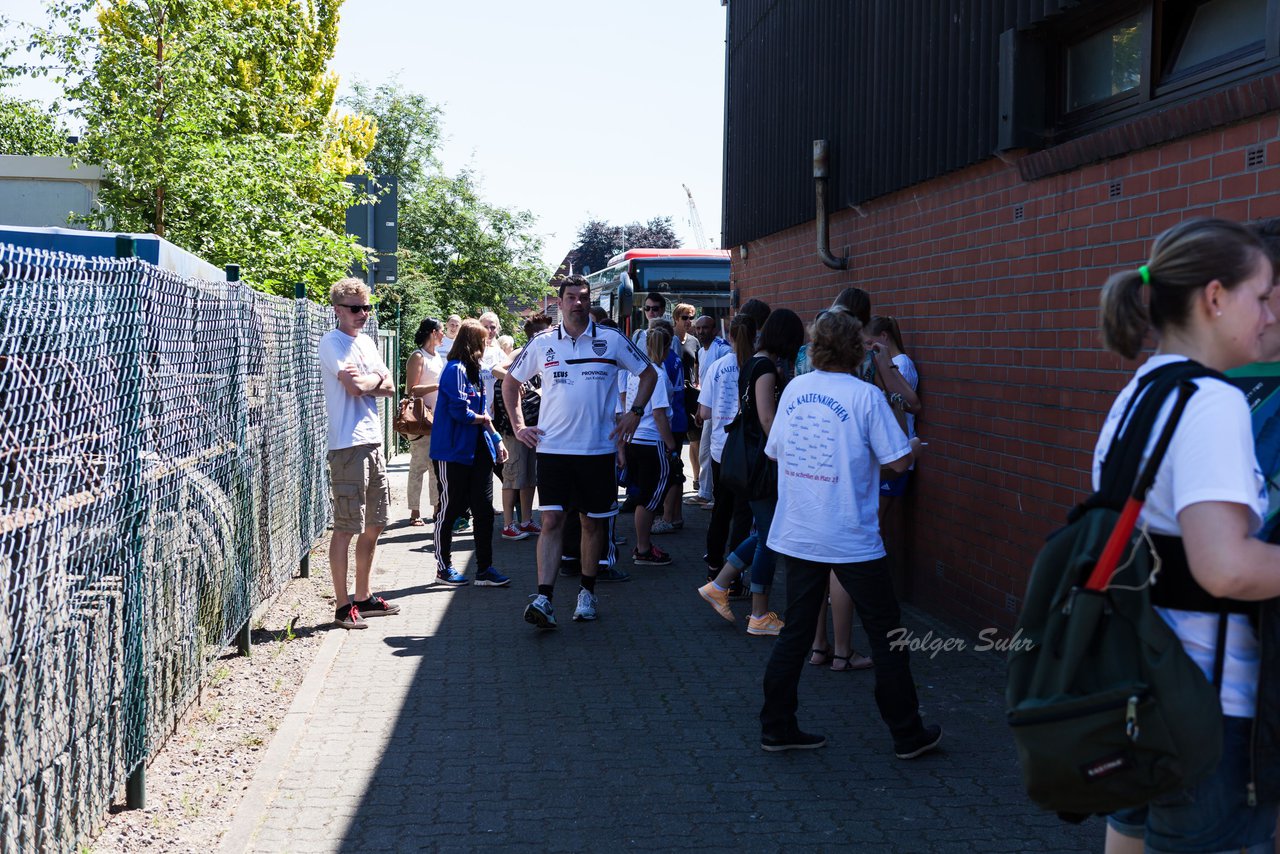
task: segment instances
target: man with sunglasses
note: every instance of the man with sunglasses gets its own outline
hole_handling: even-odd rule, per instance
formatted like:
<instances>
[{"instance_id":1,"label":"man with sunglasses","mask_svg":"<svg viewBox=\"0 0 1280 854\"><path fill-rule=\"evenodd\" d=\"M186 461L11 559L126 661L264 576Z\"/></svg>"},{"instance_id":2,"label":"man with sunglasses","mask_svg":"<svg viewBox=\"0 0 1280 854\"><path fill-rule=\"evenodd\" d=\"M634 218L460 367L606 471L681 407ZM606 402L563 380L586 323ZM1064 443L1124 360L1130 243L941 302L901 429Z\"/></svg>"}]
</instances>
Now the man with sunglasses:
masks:
<instances>
[{"instance_id":1,"label":"man with sunglasses","mask_svg":"<svg viewBox=\"0 0 1280 854\"><path fill-rule=\"evenodd\" d=\"M339 325L321 338L318 349L328 420L328 454L334 518L329 557L336 602L335 623L350 630L368 628L364 618L397 614L401 608L370 592L370 577L378 538L388 521L389 495L377 398L395 396L391 376L371 337L361 334L371 312L370 290L361 279L345 278L332 285L330 296ZM356 579L354 600L349 595L347 583L351 539L356 538Z\"/></svg>"}]
</instances>

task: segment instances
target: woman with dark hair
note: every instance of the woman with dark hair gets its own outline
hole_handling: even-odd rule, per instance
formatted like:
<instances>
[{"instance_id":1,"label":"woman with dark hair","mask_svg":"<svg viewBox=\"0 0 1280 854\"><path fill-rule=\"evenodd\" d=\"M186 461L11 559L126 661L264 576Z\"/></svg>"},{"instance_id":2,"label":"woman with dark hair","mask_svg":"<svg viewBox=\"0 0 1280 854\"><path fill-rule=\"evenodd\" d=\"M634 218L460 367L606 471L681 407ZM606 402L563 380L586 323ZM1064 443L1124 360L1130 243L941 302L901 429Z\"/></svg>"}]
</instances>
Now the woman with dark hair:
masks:
<instances>
[{"instance_id":1,"label":"woman with dark hair","mask_svg":"<svg viewBox=\"0 0 1280 854\"><path fill-rule=\"evenodd\" d=\"M488 339L488 331L476 320L466 319L461 325L440 380L431 440L431 451L440 485L441 509L436 519L434 540L438 582L453 585L466 585L466 575L451 565L451 547L454 523L469 508L474 520L474 541L477 561L476 586L506 586L510 580L493 568L493 466L506 460L506 452L487 412L480 365Z\"/></svg>"},{"instance_id":2,"label":"woman with dark hair","mask_svg":"<svg viewBox=\"0 0 1280 854\"><path fill-rule=\"evenodd\" d=\"M843 308L857 318L865 328L870 321L871 315L871 301L869 295L862 289L855 287L846 287L837 295L832 304L832 308ZM813 370L808 357L808 348L806 344L799 349L796 357L795 370L795 375L800 376Z\"/></svg>"},{"instance_id":3,"label":"woman with dark hair","mask_svg":"<svg viewBox=\"0 0 1280 854\"><path fill-rule=\"evenodd\" d=\"M1148 493L1138 521L1162 566L1160 583L1151 587L1156 612L1169 624L1187 654L1220 690L1224 754L1213 774L1176 799L1113 813L1108 819L1106 851L1271 851L1277 818L1275 790L1257 786L1280 762L1259 734L1273 732L1280 723L1280 710L1264 696L1280 677L1273 666L1280 630L1276 620L1263 620L1258 602L1280 596L1280 548L1257 538L1267 506L1264 475L1258 469L1249 407L1243 392L1220 376L1199 377ZM1274 269L1257 237L1241 225L1215 218L1182 222L1158 236L1144 265L1112 275L1101 292L1101 325L1105 347L1127 359L1137 358L1154 330L1157 348L1116 398L1097 440L1092 468L1093 486L1098 489L1107 451L1131 403L1142 395L1155 371L1190 360L1218 372L1258 360L1267 329L1276 321L1268 302L1274 287ZM1173 395L1162 404L1145 457L1173 407Z\"/></svg>"},{"instance_id":4,"label":"woman with dark hair","mask_svg":"<svg viewBox=\"0 0 1280 854\"><path fill-rule=\"evenodd\" d=\"M768 598L775 571L776 555L766 544L773 518L777 495L775 481L763 493L746 496L757 529L732 552L717 577L698 590L724 619L734 622L735 618L729 606L729 587L749 563L751 567L750 589L752 605L747 630L751 635L776 636L784 625L777 614L768 610ZM767 440L777 412L777 401L787 381L783 366L793 360L805 337L804 326L798 315L786 308L771 312L760 332L757 350L739 375L739 397L746 401L739 427Z\"/></svg>"},{"instance_id":5,"label":"woman with dark hair","mask_svg":"<svg viewBox=\"0 0 1280 854\"><path fill-rule=\"evenodd\" d=\"M812 326L810 354L815 370L790 382L780 399L764 453L778 462L778 499L766 545L784 556L787 575L785 624L773 648L764 676L765 701L760 713L762 748L768 751L821 748L827 742L824 736L805 733L797 723L797 687L831 572L851 594L871 641L876 671L875 702L890 732L895 756L910 760L935 748L941 740L941 727L923 725L907 649L890 645L891 634L901 628L900 610L895 597L876 518L876 498L881 470L905 471L912 458L911 445L897 424L882 393L850 375L862 358L861 323L841 307L822 313Z\"/></svg>"},{"instance_id":6,"label":"woman with dark hair","mask_svg":"<svg viewBox=\"0 0 1280 854\"><path fill-rule=\"evenodd\" d=\"M716 360L708 371L698 398L698 418L710 423L710 450L713 490L712 517L708 527L704 560L708 568L708 581L712 580L724 564L726 546L736 545L748 537L751 521L751 512L745 496L737 494L726 485L720 476L720 462L726 439L724 428L737 416L739 407L738 380L742 369L755 351L757 324L751 315L738 313L731 322L729 331L734 351Z\"/></svg>"},{"instance_id":7,"label":"woman with dark hair","mask_svg":"<svg viewBox=\"0 0 1280 854\"><path fill-rule=\"evenodd\" d=\"M412 397L423 399L424 405L434 411L439 378L445 366L445 356L438 351L444 337L443 327L438 320L428 317L422 320L414 336L416 348L407 360L405 388ZM420 504L424 475L428 481L430 498L434 509L433 516L439 512L439 487L437 479L432 476L433 467L429 456L430 444L429 435L409 438L410 459L408 476L407 495L411 526L419 527L426 524L420 512Z\"/></svg>"}]
</instances>

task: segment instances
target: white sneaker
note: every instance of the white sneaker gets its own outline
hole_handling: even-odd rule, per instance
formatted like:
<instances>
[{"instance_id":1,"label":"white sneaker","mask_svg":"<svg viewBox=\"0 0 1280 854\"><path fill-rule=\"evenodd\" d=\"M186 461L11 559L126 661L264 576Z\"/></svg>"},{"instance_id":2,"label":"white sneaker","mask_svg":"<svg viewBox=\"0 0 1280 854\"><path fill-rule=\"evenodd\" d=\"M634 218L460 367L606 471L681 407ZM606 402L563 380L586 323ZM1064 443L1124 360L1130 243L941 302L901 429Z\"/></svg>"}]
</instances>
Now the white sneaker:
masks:
<instances>
[{"instance_id":1,"label":"white sneaker","mask_svg":"<svg viewBox=\"0 0 1280 854\"><path fill-rule=\"evenodd\" d=\"M652 523L651 528L651 534L657 535L673 533L677 529L669 520L659 518Z\"/></svg>"},{"instance_id":2,"label":"white sneaker","mask_svg":"<svg viewBox=\"0 0 1280 854\"><path fill-rule=\"evenodd\" d=\"M576 608L573 617L573 621L593 621L597 619L597 599L596 595L584 589L580 589L578 595Z\"/></svg>"}]
</instances>

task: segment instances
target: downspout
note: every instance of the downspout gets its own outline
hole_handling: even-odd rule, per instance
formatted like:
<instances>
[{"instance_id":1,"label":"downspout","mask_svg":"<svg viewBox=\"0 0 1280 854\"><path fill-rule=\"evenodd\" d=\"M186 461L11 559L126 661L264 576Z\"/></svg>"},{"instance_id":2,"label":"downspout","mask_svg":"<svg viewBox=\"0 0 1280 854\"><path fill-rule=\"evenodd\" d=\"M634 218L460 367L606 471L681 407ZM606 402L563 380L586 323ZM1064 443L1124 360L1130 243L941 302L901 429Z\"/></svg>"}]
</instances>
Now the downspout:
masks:
<instances>
[{"instance_id":1,"label":"downspout","mask_svg":"<svg viewBox=\"0 0 1280 854\"><path fill-rule=\"evenodd\" d=\"M836 270L847 270L849 260L847 256L837 258L831 253L830 246L826 199L826 185L828 177L828 149L826 140L814 140L813 145L813 175L815 184L817 236L817 254L825 265Z\"/></svg>"}]
</instances>

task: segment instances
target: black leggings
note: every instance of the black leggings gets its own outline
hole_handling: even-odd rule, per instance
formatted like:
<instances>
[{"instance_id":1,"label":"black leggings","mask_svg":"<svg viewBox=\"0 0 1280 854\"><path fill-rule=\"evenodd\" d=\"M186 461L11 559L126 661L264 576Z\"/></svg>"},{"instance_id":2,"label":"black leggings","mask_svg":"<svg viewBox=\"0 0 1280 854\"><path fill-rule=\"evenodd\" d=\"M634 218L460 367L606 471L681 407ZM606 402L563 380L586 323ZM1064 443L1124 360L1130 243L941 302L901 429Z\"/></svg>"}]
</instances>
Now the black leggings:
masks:
<instances>
[{"instance_id":1,"label":"black leggings","mask_svg":"<svg viewBox=\"0 0 1280 854\"><path fill-rule=\"evenodd\" d=\"M477 431L477 445L473 464L434 461L440 491L441 511L435 522L434 538L437 573L451 566L451 550L454 524L469 508L473 521L473 532L478 572L493 565L492 537L494 524L493 497L493 471L486 439Z\"/></svg>"},{"instance_id":2,"label":"black leggings","mask_svg":"<svg viewBox=\"0 0 1280 854\"><path fill-rule=\"evenodd\" d=\"M712 460L712 469L714 506L706 537L706 551L705 562L717 572L725 563L726 541L729 550L736 548L749 536L752 523L752 513L749 505L744 497L736 494L724 484L720 476L720 463Z\"/></svg>"}]
</instances>

